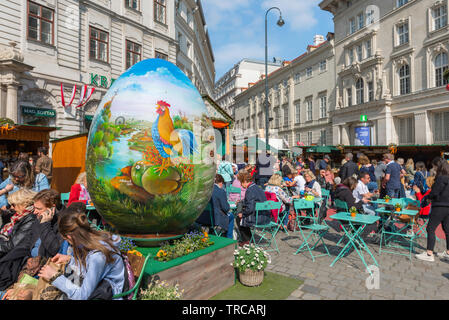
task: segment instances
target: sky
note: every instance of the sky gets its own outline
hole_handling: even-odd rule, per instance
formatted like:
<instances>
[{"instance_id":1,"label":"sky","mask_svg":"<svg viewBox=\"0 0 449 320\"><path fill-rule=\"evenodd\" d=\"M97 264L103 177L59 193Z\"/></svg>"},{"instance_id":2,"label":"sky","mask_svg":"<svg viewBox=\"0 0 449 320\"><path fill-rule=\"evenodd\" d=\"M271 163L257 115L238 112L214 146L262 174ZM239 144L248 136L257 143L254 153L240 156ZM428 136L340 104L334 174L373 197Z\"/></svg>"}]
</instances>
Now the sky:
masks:
<instances>
[{"instance_id":1,"label":"sky","mask_svg":"<svg viewBox=\"0 0 449 320\"><path fill-rule=\"evenodd\" d=\"M280 8L285 24L281 28L276 24L280 13L274 9L268 13L268 61L275 57L290 61L305 52L308 44L313 44L313 38L317 33L325 36L329 32L333 32L332 14L326 11L321 10L318 5L322 0L202 0L203 9L215 59L216 81L238 62L244 58L265 60L265 13L268 8L275 6Z\"/></svg>"}]
</instances>

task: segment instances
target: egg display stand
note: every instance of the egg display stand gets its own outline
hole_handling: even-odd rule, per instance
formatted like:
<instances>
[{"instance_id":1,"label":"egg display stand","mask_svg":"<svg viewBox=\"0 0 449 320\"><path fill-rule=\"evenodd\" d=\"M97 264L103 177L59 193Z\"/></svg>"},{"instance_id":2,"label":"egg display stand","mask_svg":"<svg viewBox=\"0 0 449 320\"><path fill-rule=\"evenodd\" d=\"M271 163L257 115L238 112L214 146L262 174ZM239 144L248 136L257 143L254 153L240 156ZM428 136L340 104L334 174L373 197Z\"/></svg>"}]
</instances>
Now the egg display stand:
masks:
<instances>
[{"instance_id":1,"label":"egg display stand","mask_svg":"<svg viewBox=\"0 0 449 320\"><path fill-rule=\"evenodd\" d=\"M181 238L184 235L182 234L177 235L173 234L154 234L148 235L128 234L121 234L121 236L125 237L133 241L137 246L142 247L157 247L161 246L162 242L173 240Z\"/></svg>"}]
</instances>

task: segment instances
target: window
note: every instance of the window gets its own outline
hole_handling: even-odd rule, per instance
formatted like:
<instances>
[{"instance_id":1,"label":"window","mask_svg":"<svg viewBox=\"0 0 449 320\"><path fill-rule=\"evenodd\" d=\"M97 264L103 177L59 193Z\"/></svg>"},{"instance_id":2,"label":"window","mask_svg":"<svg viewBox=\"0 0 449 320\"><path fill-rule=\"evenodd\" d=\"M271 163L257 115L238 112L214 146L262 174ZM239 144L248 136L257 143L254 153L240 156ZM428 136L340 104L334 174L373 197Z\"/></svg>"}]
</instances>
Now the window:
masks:
<instances>
[{"instance_id":1,"label":"window","mask_svg":"<svg viewBox=\"0 0 449 320\"><path fill-rule=\"evenodd\" d=\"M28 4L28 39L39 41L44 43L52 45L54 41L53 42L54 26L54 12L53 10L29 1Z\"/></svg>"},{"instance_id":2,"label":"window","mask_svg":"<svg viewBox=\"0 0 449 320\"><path fill-rule=\"evenodd\" d=\"M307 78L308 78L312 77L313 73L312 71L312 67L308 67L306 70L306 74Z\"/></svg>"},{"instance_id":3,"label":"window","mask_svg":"<svg viewBox=\"0 0 449 320\"><path fill-rule=\"evenodd\" d=\"M322 96L321 98L320 96L320 118L326 118L327 116L327 98L326 96Z\"/></svg>"},{"instance_id":4,"label":"window","mask_svg":"<svg viewBox=\"0 0 449 320\"><path fill-rule=\"evenodd\" d=\"M432 10L433 26L433 30L437 30L447 25L447 7L446 5L442 5L438 7L437 7Z\"/></svg>"},{"instance_id":5,"label":"window","mask_svg":"<svg viewBox=\"0 0 449 320\"><path fill-rule=\"evenodd\" d=\"M410 69L409 65L406 64L402 66L399 71L400 87L400 93L401 95L410 93Z\"/></svg>"},{"instance_id":6,"label":"window","mask_svg":"<svg viewBox=\"0 0 449 320\"><path fill-rule=\"evenodd\" d=\"M362 45L357 45L356 47L357 61L361 62L363 59L362 49Z\"/></svg>"},{"instance_id":7,"label":"window","mask_svg":"<svg viewBox=\"0 0 449 320\"><path fill-rule=\"evenodd\" d=\"M155 21L159 22L163 24L166 24L166 0L154 0L154 17Z\"/></svg>"},{"instance_id":8,"label":"window","mask_svg":"<svg viewBox=\"0 0 449 320\"><path fill-rule=\"evenodd\" d=\"M364 102L364 82L362 78L359 78L356 83L356 104L363 104Z\"/></svg>"},{"instance_id":9,"label":"window","mask_svg":"<svg viewBox=\"0 0 449 320\"><path fill-rule=\"evenodd\" d=\"M369 40L365 42L365 58L368 58L372 56L372 53L371 40Z\"/></svg>"},{"instance_id":10,"label":"window","mask_svg":"<svg viewBox=\"0 0 449 320\"><path fill-rule=\"evenodd\" d=\"M397 26L398 45L402 45L408 43L409 41L409 27L408 23L404 23L402 24Z\"/></svg>"},{"instance_id":11,"label":"window","mask_svg":"<svg viewBox=\"0 0 449 320\"><path fill-rule=\"evenodd\" d=\"M360 13L357 17L357 27L358 29L362 29L364 26L365 21L364 18L364 13Z\"/></svg>"},{"instance_id":12,"label":"window","mask_svg":"<svg viewBox=\"0 0 449 320\"><path fill-rule=\"evenodd\" d=\"M288 106L285 106L283 109L284 118L283 123L284 127L285 126L289 125L289 121Z\"/></svg>"},{"instance_id":13,"label":"window","mask_svg":"<svg viewBox=\"0 0 449 320\"><path fill-rule=\"evenodd\" d=\"M408 4L408 0L397 0L397 6L398 8L406 4L407 2Z\"/></svg>"},{"instance_id":14,"label":"window","mask_svg":"<svg viewBox=\"0 0 449 320\"><path fill-rule=\"evenodd\" d=\"M347 88L347 104L348 108L350 106L352 106L352 88Z\"/></svg>"},{"instance_id":15,"label":"window","mask_svg":"<svg viewBox=\"0 0 449 320\"><path fill-rule=\"evenodd\" d=\"M354 54L352 48L348 50L348 65L352 65L354 61Z\"/></svg>"},{"instance_id":16,"label":"window","mask_svg":"<svg viewBox=\"0 0 449 320\"><path fill-rule=\"evenodd\" d=\"M326 129L322 129L320 132L320 144L324 146L325 144L326 146L326 136L327 134Z\"/></svg>"},{"instance_id":17,"label":"window","mask_svg":"<svg viewBox=\"0 0 449 320\"><path fill-rule=\"evenodd\" d=\"M366 25L370 25L374 23L374 10L370 10L366 12Z\"/></svg>"},{"instance_id":18,"label":"window","mask_svg":"<svg viewBox=\"0 0 449 320\"><path fill-rule=\"evenodd\" d=\"M444 52L439 54L438 54L436 58L435 59L435 81L436 87L439 87L448 84L447 80L444 79L443 75L446 70L448 70L448 54Z\"/></svg>"},{"instance_id":19,"label":"window","mask_svg":"<svg viewBox=\"0 0 449 320\"><path fill-rule=\"evenodd\" d=\"M368 101L374 101L374 90L373 81L371 81L367 83L368 91Z\"/></svg>"},{"instance_id":20,"label":"window","mask_svg":"<svg viewBox=\"0 0 449 320\"><path fill-rule=\"evenodd\" d=\"M90 26L90 58L106 62L108 62L108 40L109 34L106 32L96 28Z\"/></svg>"},{"instance_id":21,"label":"window","mask_svg":"<svg viewBox=\"0 0 449 320\"><path fill-rule=\"evenodd\" d=\"M139 0L125 0L125 5L128 9L129 8L136 10L139 10Z\"/></svg>"},{"instance_id":22,"label":"window","mask_svg":"<svg viewBox=\"0 0 449 320\"><path fill-rule=\"evenodd\" d=\"M322 60L320 63L320 72L322 72L326 71L327 67L327 62L326 60Z\"/></svg>"},{"instance_id":23,"label":"window","mask_svg":"<svg viewBox=\"0 0 449 320\"><path fill-rule=\"evenodd\" d=\"M308 100L306 103L306 110L307 110L306 114L307 116L306 121L312 121L313 119L313 109L312 100Z\"/></svg>"},{"instance_id":24,"label":"window","mask_svg":"<svg viewBox=\"0 0 449 320\"><path fill-rule=\"evenodd\" d=\"M307 137L308 143L306 144L310 146L312 143L312 133L313 132L309 131L307 133Z\"/></svg>"},{"instance_id":25,"label":"window","mask_svg":"<svg viewBox=\"0 0 449 320\"><path fill-rule=\"evenodd\" d=\"M155 51L155 58L166 60L168 60L168 55L165 54L157 51Z\"/></svg>"},{"instance_id":26,"label":"window","mask_svg":"<svg viewBox=\"0 0 449 320\"><path fill-rule=\"evenodd\" d=\"M349 33L351 34L355 32L356 30L356 23L354 18L353 18L349 20Z\"/></svg>"},{"instance_id":27,"label":"window","mask_svg":"<svg viewBox=\"0 0 449 320\"><path fill-rule=\"evenodd\" d=\"M280 112L279 108L276 108L275 111L275 128L279 128L280 126Z\"/></svg>"},{"instance_id":28,"label":"window","mask_svg":"<svg viewBox=\"0 0 449 320\"><path fill-rule=\"evenodd\" d=\"M300 82L301 80L301 78L300 73L296 73L294 76L294 80L295 84Z\"/></svg>"},{"instance_id":29,"label":"window","mask_svg":"<svg viewBox=\"0 0 449 320\"><path fill-rule=\"evenodd\" d=\"M296 135L296 143L294 144L298 144L298 142L301 142L301 135L302 134L298 133Z\"/></svg>"},{"instance_id":30,"label":"window","mask_svg":"<svg viewBox=\"0 0 449 320\"><path fill-rule=\"evenodd\" d=\"M258 128L263 128L264 126L264 115L265 114L261 113L259 115L259 123Z\"/></svg>"},{"instance_id":31,"label":"window","mask_svg":"<svg viewBox=\"0 0 449 320\"><path fill-rule=\"evenodd\" d=\"M414 127L414 117L409 117L407 118L400 118L398 122L399 122L398 135L399 133L399 143L402 144L414 143L414 134L415 136Z\"/></svg>"},{"instance_id":32,"label":"window","mask_svg":"<svg viewBox=\"0 0 449 320\"><path fill-rule=\"evenodd\" d=\"M131 67L133 65L141 60L141 45L138 44L130 41L126 40L126 67L127 69Z\"/></svg>"},{"instance_id":33,"label":"window","mask_svg":"<svg viewBox=\"0 0 449 320\"><path fill-rule=\"evenodd\" d=\"M448 142L449 140L449 111L447 111L443 112L435 113L433 119L433 129L434 143L437 142Z\"/></svg>"},{"instance_id":34,"label":"window","mask_svg":"<svg viewBox=\"0 0 449 320\"><path fill-rule=\"evenodd\" d=\"M295 105L295 123L300 123L300 102L297 102Z\"/></svg>"}]
</instances>

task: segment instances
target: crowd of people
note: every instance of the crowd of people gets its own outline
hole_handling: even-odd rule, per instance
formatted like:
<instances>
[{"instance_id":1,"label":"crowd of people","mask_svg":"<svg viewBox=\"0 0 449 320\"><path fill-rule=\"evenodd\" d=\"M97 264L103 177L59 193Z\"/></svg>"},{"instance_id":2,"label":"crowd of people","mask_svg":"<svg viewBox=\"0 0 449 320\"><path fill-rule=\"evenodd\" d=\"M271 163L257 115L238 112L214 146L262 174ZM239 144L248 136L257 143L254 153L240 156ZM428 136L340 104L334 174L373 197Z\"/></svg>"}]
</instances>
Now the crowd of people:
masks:
<instances>
[{"instance_id":1,"label":"crowd of people","mask_svg":"<svg viewBox=\"0 0 449 320\"><path fill-rule=\"evenodd\" d=\"M295 199L310 195L321 198L323 190L328 190L330 197L329 202L318 204L320 221L326 217L328 208L338 209L335 205L335 199L346 203L347 208L355 207L360 214L377 215L377 206L371 201L388 196L392 198L407 198L419 201L419 218L428 222L426 229L428 236L427 252L415 255L419 260L434 261L435 231L441 223L446 237L447 251L438 255L443 258L449 257L449 163L438 156L427 165L421 161L414 163L414 159L409 159L405 162L403 158L397 158L391 153L384 154L381 161L371 160L364 154L358 154L355 160L353 153L347 153L341 163L337 165L328 154L316 161L312 156L291 159L284 157L276 159L268 153L262 157L258 157L255 166L246 164L233 164L225 159L218 165L218 173L216 177L216 188L224 187L221 193L214 192L211 199L215 221L223 221L218 225L228 237L232 237L232 227L236 226L240 246L248 243L251 237L251 228L256 224L256 203L270 200L281 202L281 212L285 218L280 222L283 230L292 229L287 223L295 213L292 204ZM278 217L274 211L258 211L258 224L264 224L270 221L277 221ZM364 235L370 237L376 236L380 231L380 226L374 226ZM236 202L236 209L231 211L227 201ZM237 188L239 192L229 192L228 185ZM211 224L210 218L197 223ZM232 224L235 216L236 223ZM215 197L220 197L219 202Z\"/></svg>"},{"instance_id":2,"label":"crowd of people","mask_svg":"<svg viewBox=\"0 0 449 320\"><path fill-rule=\"evenodd\" d=\"M44 149L39 149L39 157L33 166L26 154L8 167L8 176L0 185L0 211L1 215L0 244L0 299L30 300L35 298L31 290L23 290L17 295L15 285L26 275L47 281L57 294L48 295L41 294L38 299L86 300L91 299L112 299L113 295L119 294L129 289L127 261L121 254L119 249L120 237L105 231L99 231L92 227L86 215L86 205L90 202L85 173L80 173L71 190L68 204L62 204L60 193L50 188L52 175L52 164ZM54 265L62 265L62 269L57 269Z\"/></svg>"}]
</instances>

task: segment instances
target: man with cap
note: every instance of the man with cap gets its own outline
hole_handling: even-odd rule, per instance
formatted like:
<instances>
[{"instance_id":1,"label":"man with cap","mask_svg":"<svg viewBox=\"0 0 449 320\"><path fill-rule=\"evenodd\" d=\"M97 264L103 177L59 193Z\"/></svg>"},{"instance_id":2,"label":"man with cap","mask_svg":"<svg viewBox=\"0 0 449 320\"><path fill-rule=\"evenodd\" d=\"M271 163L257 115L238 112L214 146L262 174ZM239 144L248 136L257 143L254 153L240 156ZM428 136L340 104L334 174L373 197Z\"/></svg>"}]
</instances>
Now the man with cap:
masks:
<instances>
[{"instance_id":1,"label":"man with cap","mask_svg":"<svg viewBox=\"0 0 449 320\"><path fill-rule=\"evenodd\" d=\"M321 161L319 163L319 170L325 170L329 164L330 160L330 159L329 155L325 155Z\"/></svg>"}]
</instances>

